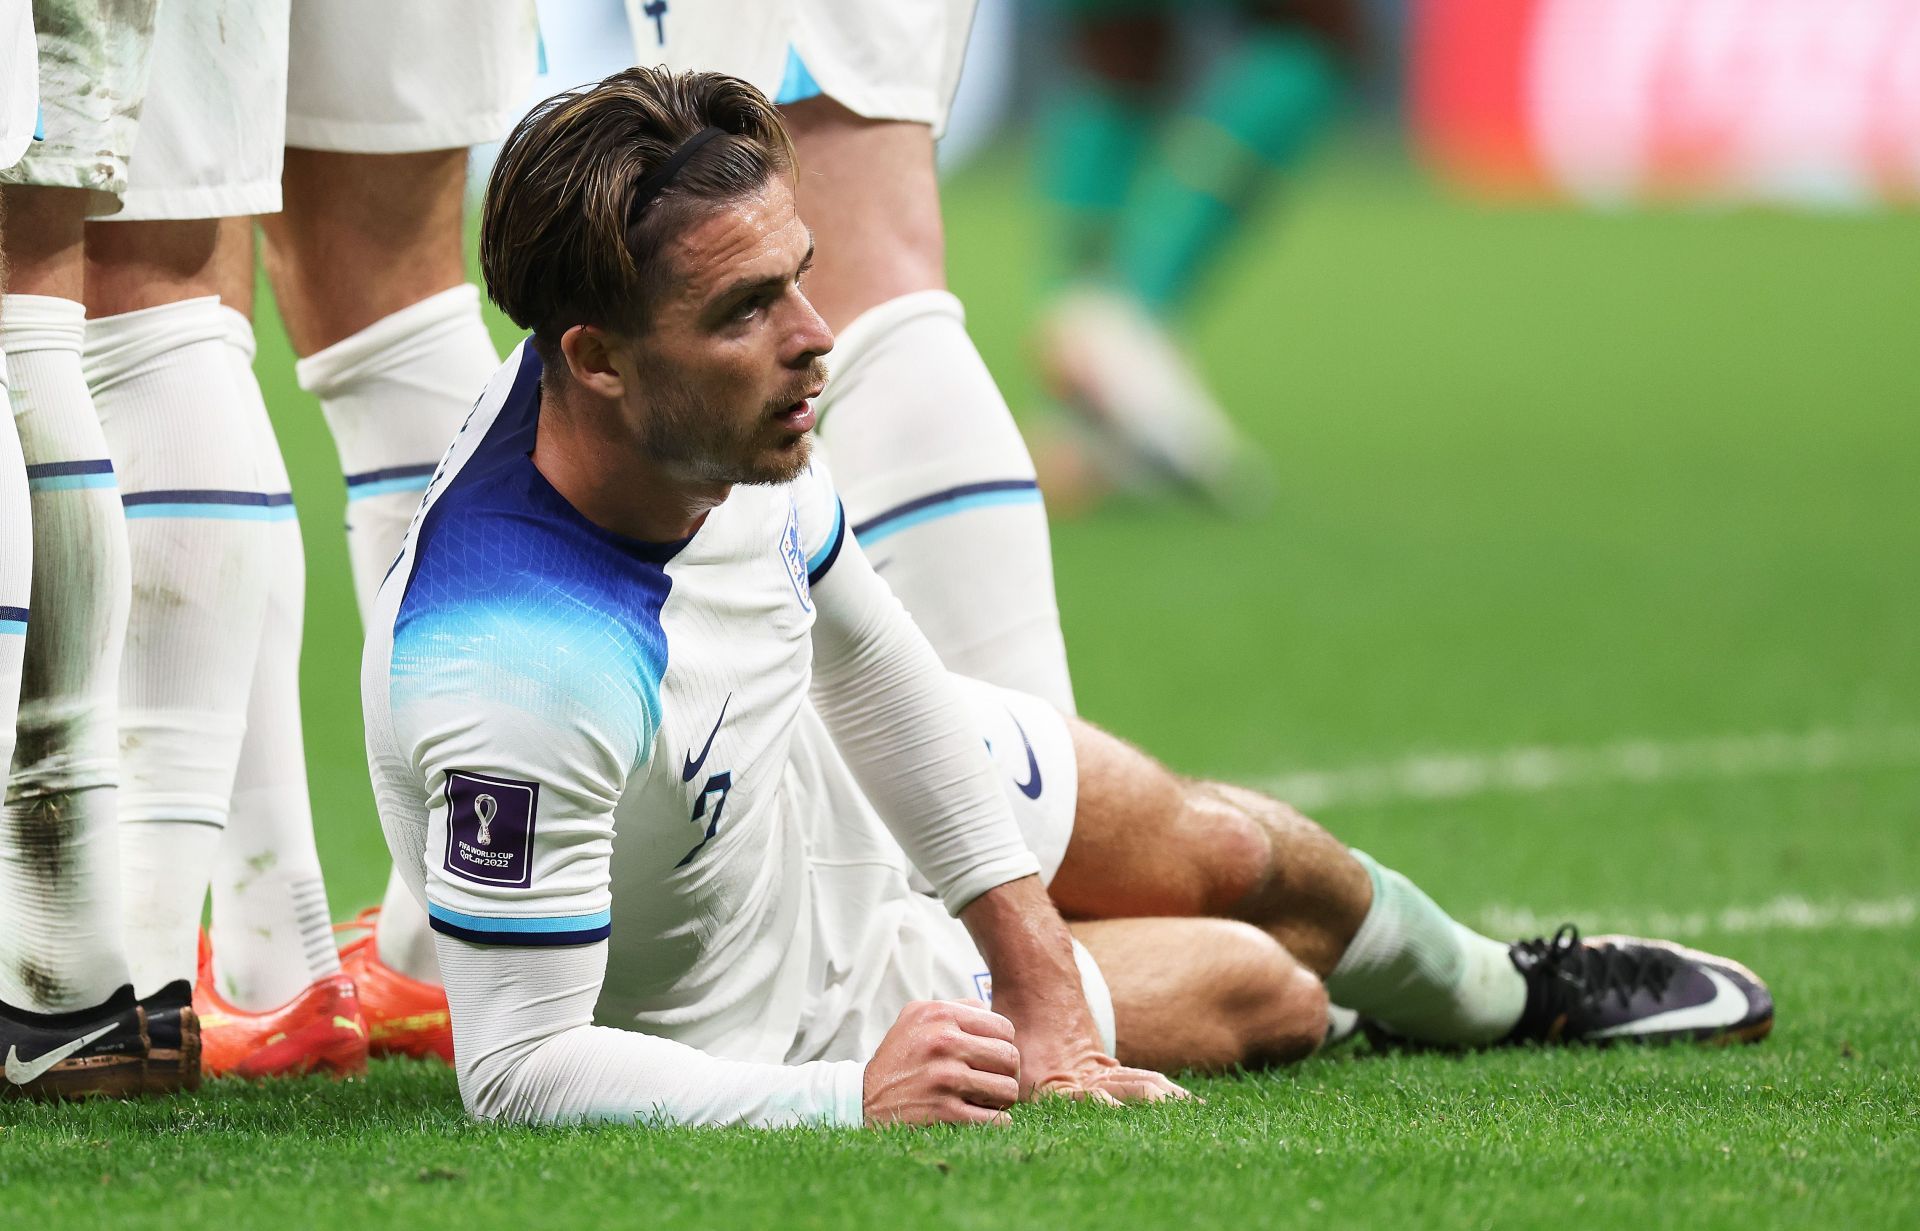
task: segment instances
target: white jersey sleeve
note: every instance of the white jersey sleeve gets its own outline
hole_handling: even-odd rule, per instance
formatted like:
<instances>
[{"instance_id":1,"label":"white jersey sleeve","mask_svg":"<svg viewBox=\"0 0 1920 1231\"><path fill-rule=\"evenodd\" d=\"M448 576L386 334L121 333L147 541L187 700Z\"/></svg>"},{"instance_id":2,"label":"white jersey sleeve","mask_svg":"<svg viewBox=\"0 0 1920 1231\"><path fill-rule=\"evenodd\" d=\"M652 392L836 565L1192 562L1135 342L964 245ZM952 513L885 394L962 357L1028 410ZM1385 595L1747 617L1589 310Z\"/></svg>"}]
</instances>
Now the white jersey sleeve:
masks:
<instances>
[{"instance_id":1,"label":"white jersey sleeve","mask_svg":"<svg viewBox=\"0 0 1920 1231\"><path fill-rule=\"evenodd\" d=\"M816 460L811 472L795 483L796 510L815 608L813 701L839 751L887 827L954 915L987 890L1040 871L1038 861L1024 840L964 698L901 603L870 566L850 532L822 461Z\"/></svg>"}]
</instances>

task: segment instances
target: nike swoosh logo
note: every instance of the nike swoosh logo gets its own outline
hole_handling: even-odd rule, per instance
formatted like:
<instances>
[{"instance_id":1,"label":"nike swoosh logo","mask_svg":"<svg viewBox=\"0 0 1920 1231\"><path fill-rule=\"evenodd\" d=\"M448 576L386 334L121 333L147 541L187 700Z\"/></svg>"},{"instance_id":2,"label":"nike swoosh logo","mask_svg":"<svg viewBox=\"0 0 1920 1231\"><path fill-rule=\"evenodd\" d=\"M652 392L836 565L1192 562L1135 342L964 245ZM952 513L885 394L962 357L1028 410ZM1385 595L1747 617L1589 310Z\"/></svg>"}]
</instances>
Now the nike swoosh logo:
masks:
<instances>
[{"instance_id":1,"label":"nike swoosh logo","mask_svg":"<svg viewBox=\"0 0 1920 1231\"><path fill-rule=\"evenodd\" d=\"M1750 1006L1745 993L1726 976L1712 967L1702 966L1701 970L1715 986L1715 997L1708 1002L1669 1011L1595 1032L1589 1038L1624 1037L1695 1029L1734 1026L1746 1016Z\"/></svg>"},{"instance_id":2,"label":"nike swoosh logo","mask_svg":"<svg viewBox=\"0 0 1920 1231\"><path fill-rule=\"evenodd\" d=\"M32 1061L22 1061L17 1052L17 1047L10 1045L5 1061L5 1075L12 1084L24 1086L37 1079L60 1062L83 1047L111 1031L115 1023L110 1023L94 1032L49 1050Z\"/></svg>"},{"instance_id":3,"label":"nike swoosh logo","mask_svg":"<svg viewBox=\"0 0 1920 1231\"><path fill-rule=\"evenodd\" d=\"M683 782L690 782L703 766L711 750L714 739L722 722L731 697L730 692L723 702L721 711L700 752L698 758L686 757L682 773Z\"/></svg>"},{"instance_id":4,"label":"nike swoosh logo","mask_svg":"<svg viewBox=\"0 0 1920 1231\"><path fill-rule=\"evenodd\" d=\"M1015 785L1029 800L1037 800L1043 791L1043 781L1035 753L1024 729L1009 709L1009 715L1020 735L1027 759L1029 780L1023 783L1015 779Z\"/></svg>"}]
</instances>

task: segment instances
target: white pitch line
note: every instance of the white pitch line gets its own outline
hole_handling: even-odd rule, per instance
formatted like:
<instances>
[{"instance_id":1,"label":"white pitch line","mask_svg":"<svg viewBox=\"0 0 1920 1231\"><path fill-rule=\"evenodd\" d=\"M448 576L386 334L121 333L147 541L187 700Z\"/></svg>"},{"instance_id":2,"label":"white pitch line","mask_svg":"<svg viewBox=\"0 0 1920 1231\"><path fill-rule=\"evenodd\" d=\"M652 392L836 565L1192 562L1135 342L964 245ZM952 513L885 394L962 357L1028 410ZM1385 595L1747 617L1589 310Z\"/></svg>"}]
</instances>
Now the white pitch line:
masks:
<instances>
[{"instance_id":1,"label":"white pitch line","mask_svg":"<svg viewBox=\"0 0 1920 1231\"><path fill-rule=\"evenodd\" d=\"M1667 741L1640 738L1586 746L1522 746L1489 752L1417 755L1382 763L1283 773L1257 784L1260 789L1307 811L1335 806L1457 799L1490 794L1531 794L1564 788L1805 774L1837 769L1920 767L1920 727L1904 726L1875 729L1823 729L1798 733L1737 734Z\"/></svg>"},{"instance_id":2,"label":"white pitch line","mask_svg":"<svg viewBox=\"0 0 1920 1231\"><path fill-rule=\"evenodd\" d=\"M1920 920L1920 897L1908 895L1876 900L1845 900L1818 902L1787 894L1758 905L1684 912L1591 910L1544 915L1526 908L1495 906L1477 913L1476 921L1484 934L1497 937L1548 935L1567 920L1576 920L1593 933L1620 932L1666 938L1719 934L1853 930L1881 931L1905 928Z\"/></svg>"}]
</instances>

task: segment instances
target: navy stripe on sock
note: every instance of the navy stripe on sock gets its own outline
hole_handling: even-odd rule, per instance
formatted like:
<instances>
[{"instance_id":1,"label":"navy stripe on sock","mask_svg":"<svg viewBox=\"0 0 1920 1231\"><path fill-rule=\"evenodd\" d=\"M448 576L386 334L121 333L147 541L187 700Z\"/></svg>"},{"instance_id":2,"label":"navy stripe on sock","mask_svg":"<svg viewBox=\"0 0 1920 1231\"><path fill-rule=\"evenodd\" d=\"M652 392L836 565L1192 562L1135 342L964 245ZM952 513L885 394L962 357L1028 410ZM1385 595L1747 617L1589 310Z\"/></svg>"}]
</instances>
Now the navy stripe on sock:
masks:
<instances>
[{"instance_id":1,"label":"navy stripe on sock","mask_svg":"<svg viewBox=\"0 0 1920 1231\"><path fill-rule=\"evenodd\" d=\"M124 494L121 501L125 507L158 504L185 504L267 506L276 502L265 493L211 489L174 489Z\"/></svg>"},{"instance_id":2,"label":"navy stripe on sock","mask_svg":"<svg viewBox=\"0 0 1920 1231\"><path fill-rule=\"evenodd\" d=\"M53 477L92 474L113 474L113 466L110 459L90 459L86 460L30 464L25 468L29 480Z\"/></svg>"},{"instance_id":3,"label":"navy stripe on sock","mask_svg":"<svg viewBox=\"0 0 1920 1231\"><path fill-rule=\"evenodd\" d=\"M25 607L0 605L0 622L16 621L25 623L29 618L29 608Z\"/></svg>"}]
</instances>

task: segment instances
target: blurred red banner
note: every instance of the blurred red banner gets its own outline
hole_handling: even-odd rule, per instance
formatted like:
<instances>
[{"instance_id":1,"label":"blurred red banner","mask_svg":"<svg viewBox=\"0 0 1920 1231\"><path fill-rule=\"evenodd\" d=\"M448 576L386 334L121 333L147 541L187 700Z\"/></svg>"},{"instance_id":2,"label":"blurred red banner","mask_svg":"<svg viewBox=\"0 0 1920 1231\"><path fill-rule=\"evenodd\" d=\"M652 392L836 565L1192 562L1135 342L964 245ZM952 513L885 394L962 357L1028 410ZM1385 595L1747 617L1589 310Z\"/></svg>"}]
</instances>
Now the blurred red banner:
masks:
<instances>
[{"instance_id":1,"label":"blurred red banner","mask_svg":"<svg viewBox=\"0 0 1920 1231\"><path fill-rule=\"evenodd\" d=\"M1920 0L1415 0L1411 64L1413 120L1422 149L1445 178L1480 194L1507 199L1557 198L1612 205L1645 202L1766 202L1841 208L1920 201Z\"/></svg>"}]
</instances>

